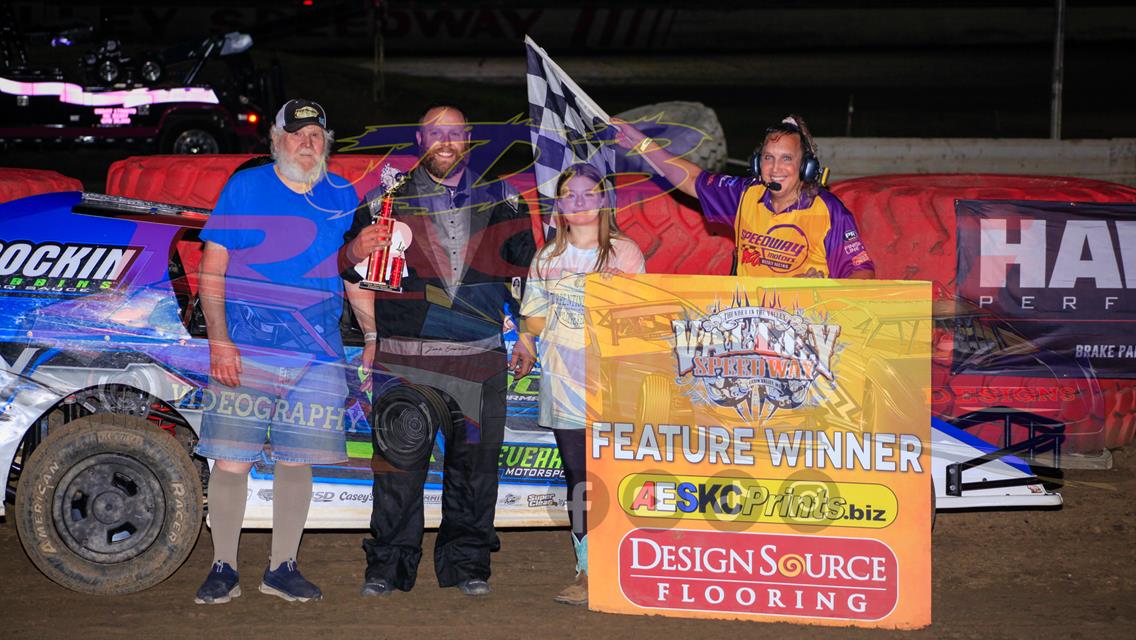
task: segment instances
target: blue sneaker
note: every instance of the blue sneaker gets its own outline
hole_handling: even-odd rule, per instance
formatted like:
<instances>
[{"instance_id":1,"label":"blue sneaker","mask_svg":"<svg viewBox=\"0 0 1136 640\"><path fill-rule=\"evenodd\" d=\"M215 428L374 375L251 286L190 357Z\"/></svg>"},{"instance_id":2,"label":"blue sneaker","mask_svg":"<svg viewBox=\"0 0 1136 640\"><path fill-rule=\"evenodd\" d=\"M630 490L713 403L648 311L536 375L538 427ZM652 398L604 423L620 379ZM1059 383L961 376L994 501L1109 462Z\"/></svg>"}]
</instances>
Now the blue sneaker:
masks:
<instances>
[{"instance_id":1,"label":"blue sneaker","mask_svg":"<svg viewBox=\"0 0 1136 640\"><path fill-rule=\"evenodd\" d=\"M206 579L197 592L194 602L198 604L220 604L227 603L233 598L241 595L238 572L230 565L222 561L215 561Z\"/></svg>"},{"instance_id":2,"label":"blue sneaker","mask_svg":"<svg viewBox=\"0 0 1136 640\"><path fill-rule=\"evenodd\" d=\"M492 590L488 582L482 579L467 579L459 582L457 586L461 593L468 596L485 596L490 594Z\"/></svg>"},{"instance_id":3,"label":"blue sneaker","mask_svg":"<svg viewBox=\"0 0 1136 640\"><path fill-rule=\"evenodd\" d=\"M393 592L393 587L388 580L381 578L368 578L365 582L360 592L362 596L377 597L389 597Z\"/></svg>"},{"instance_id":4,"label":"blue sneaker","mask_svg":"<svg viewBox=\"0 0 1136 640\"><path fill-rule=\"evenodd\" d=\"M302 576L298 570L294 560L288 560L273 570L266 570L259 588L260 592L280 597L288 601L296 601L303 602L322 600L322 593L320 589Z\"/></svg>"}]
</instances>

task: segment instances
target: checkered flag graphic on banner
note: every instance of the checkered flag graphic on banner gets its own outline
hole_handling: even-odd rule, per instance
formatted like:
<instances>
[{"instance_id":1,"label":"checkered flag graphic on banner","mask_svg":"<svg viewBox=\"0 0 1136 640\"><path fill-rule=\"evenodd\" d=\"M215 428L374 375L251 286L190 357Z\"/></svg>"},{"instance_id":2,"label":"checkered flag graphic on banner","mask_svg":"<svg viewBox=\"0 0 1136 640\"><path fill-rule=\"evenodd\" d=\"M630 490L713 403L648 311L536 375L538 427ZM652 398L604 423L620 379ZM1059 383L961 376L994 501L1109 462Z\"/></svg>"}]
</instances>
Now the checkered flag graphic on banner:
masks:
<instances>
[{"instance_id":1,"label":"checkered flag graphic on banner","mask_svg":"<svg viewBox=\"0 0 1136 640\"><path fill-rule=\"evenodd\" d=\"M534 150L534 169L543 211L551 211L556 195L555 190L557 177L566 168L577 163L589 163L603 175L614 176L615 169L614 127L607 126L611 118L530 38L526 36L528 97L531 122L530 135ZM611 208L615 206L615 194L609 190L607 194ZM545 227L546 235L549 229L546 217Z\"/></svg>"}]
</instances>

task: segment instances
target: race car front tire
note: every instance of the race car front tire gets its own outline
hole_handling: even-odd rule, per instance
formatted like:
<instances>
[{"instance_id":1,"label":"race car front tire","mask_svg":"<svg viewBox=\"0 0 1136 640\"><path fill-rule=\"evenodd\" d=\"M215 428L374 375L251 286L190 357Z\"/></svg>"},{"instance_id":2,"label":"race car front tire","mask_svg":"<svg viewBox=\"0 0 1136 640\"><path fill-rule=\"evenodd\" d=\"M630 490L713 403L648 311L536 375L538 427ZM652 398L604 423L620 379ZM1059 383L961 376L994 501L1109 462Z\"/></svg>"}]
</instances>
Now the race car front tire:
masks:
<instances>
[{"instance_id":1,"label":"race car front tire","mask_svg":"<svg viewBox=\"0 0 1136 640\"><path fill-rule=\"evenodd\" d=\"M187 451L173 436L137 417L112 414L96 414L77 419L64 428L55 430L29 455L20 475L14 512L17 529L26 554L47 577L64 587L80 592L102 595L119 595L145 590L170 577L189 556L199 535L203 512L203 494L200 479Z\"/></svg>"},{"instance_id":2,"label":"race car front tire","mask_svg":"<svg viewBox=\"0 0 1136 640\"><path fill-rule=\"evenodd\" d=\"M453 426L464 418L460 413L451 408L437 390L423 385L402 384L386 392L377 400L372 435L376 451L388 462L399 469L410 471L422 468L428 461L434 449L437 432L442 431L446 438L452 437Z\"/></svg>"}]
</instances>

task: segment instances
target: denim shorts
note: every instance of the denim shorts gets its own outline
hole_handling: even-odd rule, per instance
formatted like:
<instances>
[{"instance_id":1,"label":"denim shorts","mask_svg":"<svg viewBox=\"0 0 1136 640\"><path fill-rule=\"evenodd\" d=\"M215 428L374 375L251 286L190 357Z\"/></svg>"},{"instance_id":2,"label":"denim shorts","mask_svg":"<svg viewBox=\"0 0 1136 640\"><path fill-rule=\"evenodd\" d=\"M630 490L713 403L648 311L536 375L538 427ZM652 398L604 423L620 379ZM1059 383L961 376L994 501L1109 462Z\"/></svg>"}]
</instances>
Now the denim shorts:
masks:
<instances>
[{"instance_id":1,"label":"denim shorts","mask_svg":"<svg viewBox=\"0 0 1136 640\"><path fill-rule=\"evenodd\" d=\"M301 367L271 366L245 357L242 361L241 386L229 387L213 379L203 393L203 411L201 437L196 449L197 454L207 458L241 462L253 462L261 459L266 440L271 444L271 460L312 464L336 464L347 460L345 441L345 399L347 391L344 369L340 363L316 363Z\"/></svg>"}]
</instances>

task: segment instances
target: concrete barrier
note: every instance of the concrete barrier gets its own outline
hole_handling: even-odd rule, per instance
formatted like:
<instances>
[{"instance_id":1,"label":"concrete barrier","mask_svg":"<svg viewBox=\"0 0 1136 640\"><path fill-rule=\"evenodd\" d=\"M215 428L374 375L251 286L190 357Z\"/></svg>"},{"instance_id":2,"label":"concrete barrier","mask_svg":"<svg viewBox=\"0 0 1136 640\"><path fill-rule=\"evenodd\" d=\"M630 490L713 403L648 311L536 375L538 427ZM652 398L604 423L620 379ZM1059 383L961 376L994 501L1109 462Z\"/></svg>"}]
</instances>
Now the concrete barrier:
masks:
<instances>
[{"instance_id":1,"label":"concrete barrier","mask_svg":"<svg viewBox=\"0 0 1136 640\"><path fill-rule=\"evenodd\" d=\"M1136 186L1136 138L1089 140L929 138L838 138L816 138L822 162L832 170L831 181L874 175L922 173L991 173L1029 175L1052 175L1103 180Z\"/></svg>"}]
</instances>

